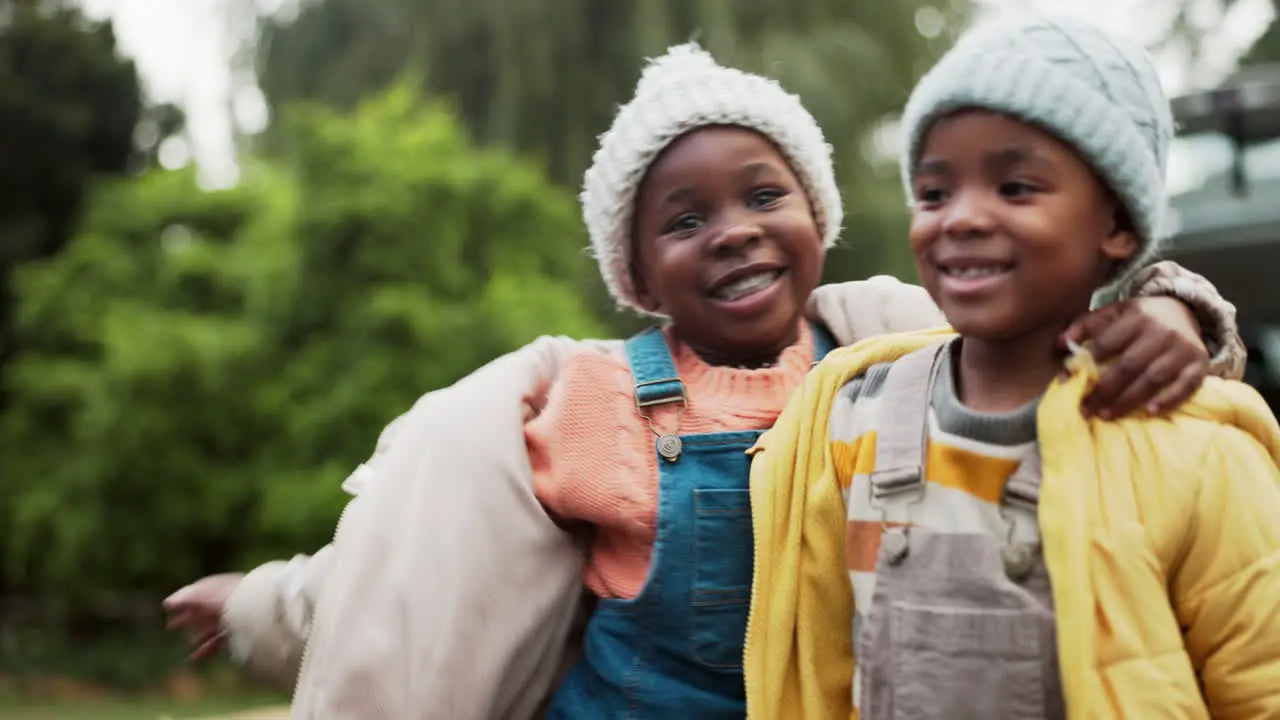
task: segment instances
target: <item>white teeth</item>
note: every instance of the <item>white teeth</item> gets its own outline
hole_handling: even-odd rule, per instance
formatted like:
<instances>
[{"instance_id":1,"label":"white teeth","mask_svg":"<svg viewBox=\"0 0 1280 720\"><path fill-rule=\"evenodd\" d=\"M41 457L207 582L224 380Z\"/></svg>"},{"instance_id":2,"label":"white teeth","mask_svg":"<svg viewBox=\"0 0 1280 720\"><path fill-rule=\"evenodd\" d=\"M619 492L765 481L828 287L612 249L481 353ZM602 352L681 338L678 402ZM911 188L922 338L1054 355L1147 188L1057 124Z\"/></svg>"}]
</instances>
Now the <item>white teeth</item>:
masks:
<instances>
[{"instance_id":1,"label":"white teeth","mask_svg":"<svg viewBox=\"0 0 1280 720\"><path fill-rule=\"evenodd\" d=\"M727 284L717 289L714 294L717 298L730 301L735 300L762 289L770 284L779 276L780 272L771 270L742 278Z\"/></svg>"},{"instance_id":2,"label":"white teeth","mask_svg":"<svg viewBox=\"0 0 1280 720\"><path fill-rule=\"evenodd\" d=\"M954 268L948 267L943 269L944 274L955 277L966 278L977 278L993 276L1005 272L1006 268L998 266L985 266L983 267L976 267Z\"/></svg>"}]
</instances>

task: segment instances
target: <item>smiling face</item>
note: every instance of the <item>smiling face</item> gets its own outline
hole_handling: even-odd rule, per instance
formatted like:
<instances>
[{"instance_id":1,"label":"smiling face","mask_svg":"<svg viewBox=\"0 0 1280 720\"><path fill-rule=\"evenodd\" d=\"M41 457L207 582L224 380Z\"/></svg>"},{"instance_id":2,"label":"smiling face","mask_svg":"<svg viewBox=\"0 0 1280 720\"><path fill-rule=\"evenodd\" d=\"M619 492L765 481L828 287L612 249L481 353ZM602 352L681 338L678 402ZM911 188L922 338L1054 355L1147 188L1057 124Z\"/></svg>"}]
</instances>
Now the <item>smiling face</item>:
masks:
<instances>
[{"instance_id":1,"label":"smiling face","mask_svg":"<svg viewBox=\"0 0 1280 720\"><path fill-rule=\"evenodd\" d=\"M1004 342L1047 328L1060 329L1088 308L1093 293L1104 284L1115 267L1138 250L1138 240L1123 217L1121 207L1089 166L1069 146L1036 127L999 114L974 110L953 114L934 123L925 138L913 182L916 208L911 221L910 241L921 281L957 332L967 337Z\"/></svg>"},{"instance_id":2,"label":"smiling face","mask_svg":"<svg viewBox=\"0 0 1280 720\"><path fill-rule=\"evenodd\" d=\"M645 309L667 315L679 337L710 362L747 365L772 362L780 352L796 341L802 312L821 275L824 250L813 212L799 179L772 143L759 133L742 127L712 126L691 132L672 143L650 168L638 191L634 226L634 272L638 298Z\"/></svg>"}]
</instances>

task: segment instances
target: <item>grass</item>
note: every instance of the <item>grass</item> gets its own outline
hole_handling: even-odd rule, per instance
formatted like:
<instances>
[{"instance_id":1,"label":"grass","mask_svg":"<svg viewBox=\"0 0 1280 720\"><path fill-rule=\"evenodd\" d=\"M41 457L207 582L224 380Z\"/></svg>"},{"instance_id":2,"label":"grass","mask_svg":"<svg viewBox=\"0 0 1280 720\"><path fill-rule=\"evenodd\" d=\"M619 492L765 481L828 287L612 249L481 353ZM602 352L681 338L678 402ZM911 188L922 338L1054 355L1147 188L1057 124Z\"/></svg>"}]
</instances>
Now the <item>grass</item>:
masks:
<instances>
[{"instance_id":1,"label":"grass","mask_svg":"<svg viewBox=\"0 0 1280 720\"><path fill-rule=\"evenodd\" d=\"M76 700L44 702L0 699L0 716L7 720L182 720L214 718L257 708L266 709L280 706L279 701L234 699L208 699L185 701L160 698L141 698L137 699L108 699L100 701Z\"/></svg>"},{"instance_id":2,"label":"grass","mask_svg":"<svg viewBox=\"0 0 1280 720\"><path fill-rule=\"evenodd\" d=\"M112 635L72 641L47 628L13 630L0 627L0 720L240 720L266 720L266 712L245 712L287 707L287 697L246 681L239 670L224 659L196 666L182 662L187 650L181 642L161 632L118 630Z\"/></svg>"}]
</instances>

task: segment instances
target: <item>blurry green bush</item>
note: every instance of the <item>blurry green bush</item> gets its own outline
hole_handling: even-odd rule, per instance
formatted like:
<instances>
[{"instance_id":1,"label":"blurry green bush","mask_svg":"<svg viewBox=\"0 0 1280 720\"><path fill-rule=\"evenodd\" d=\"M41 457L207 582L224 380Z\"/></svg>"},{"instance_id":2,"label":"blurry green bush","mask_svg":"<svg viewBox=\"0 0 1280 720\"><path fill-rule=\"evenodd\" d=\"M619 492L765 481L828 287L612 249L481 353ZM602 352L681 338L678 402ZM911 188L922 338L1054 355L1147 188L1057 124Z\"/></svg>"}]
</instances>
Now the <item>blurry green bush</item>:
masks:
<instances>
[{"instance_id":1,"label":"blurry green bush","mask_svg":"<svg viewBox=\"0 0 1280 720\"><path fill-rule=\"evenodd\" d=\"M67 630L152 613L163 594L202 574L315 548L329 540L344 497L339 482L370 453L379 430L426 391L449 383L501 353L548 332L590 337L605 332L591 308L583 307L584 288L595 282L573 195L551 184L540 171L503 153L475 147L449 110L419 98L414 84L403 83L364 103L349 117L319 106L297 106L285 117L288 148L274 164L249 164L235 190L203 193L190 172L151 171L140 179L101 186L76 237L60 256L24 267L18 278L20 353L2 378L9 396L0 422L0 597L39 609L33 616ZM4 664L24 664L9 646Z\"/></svg>"}]
</instances>

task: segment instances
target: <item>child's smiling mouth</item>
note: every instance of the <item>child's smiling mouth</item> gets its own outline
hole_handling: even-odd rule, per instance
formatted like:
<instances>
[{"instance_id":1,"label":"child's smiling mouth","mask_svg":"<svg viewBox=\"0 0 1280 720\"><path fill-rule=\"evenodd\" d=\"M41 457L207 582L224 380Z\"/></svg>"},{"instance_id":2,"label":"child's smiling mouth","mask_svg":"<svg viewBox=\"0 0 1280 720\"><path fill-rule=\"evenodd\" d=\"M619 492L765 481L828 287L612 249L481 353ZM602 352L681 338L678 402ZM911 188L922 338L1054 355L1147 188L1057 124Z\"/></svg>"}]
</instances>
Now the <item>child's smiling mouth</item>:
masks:
<instances>
[{"instance_id":1,"label":"child's smiling mouth","mask_svg":"<svg viewBox=\"0 0 1280 720\"><path fill-rule=\"evenodd\" d=\"M762 290L774 282L783 273L782 269L761 271L721 285L713 291L713 295L718 299L729 301L733 301Z\"/></svg>"},{"instance_id":2,"label":"child's smiling mouth","mask_svg":"<svg viewBox=\"0 0 1280 720\"><path fill-rule=\"evenodd\" d=\"M955 259L937 262L937 268L942 288L946 293L956 296L971 296L983 294L992 290L1002 282L1011 278L1016 265L1011 262L983 259Z\"/></svg>"},{"instance_id":3,"label":"child's smiling mouth","mask_svg":"<svg viewBox=\"0 0 1280 720\"><path fill-rule=\"evenodd\" d=\"M715 304L723 309L742 314L752 314L760 311L771 302L787 269L775 263L753 263L741 266L723 274L710 284L708 294Z\"/></svg>"}]
</instances>

